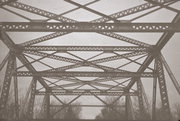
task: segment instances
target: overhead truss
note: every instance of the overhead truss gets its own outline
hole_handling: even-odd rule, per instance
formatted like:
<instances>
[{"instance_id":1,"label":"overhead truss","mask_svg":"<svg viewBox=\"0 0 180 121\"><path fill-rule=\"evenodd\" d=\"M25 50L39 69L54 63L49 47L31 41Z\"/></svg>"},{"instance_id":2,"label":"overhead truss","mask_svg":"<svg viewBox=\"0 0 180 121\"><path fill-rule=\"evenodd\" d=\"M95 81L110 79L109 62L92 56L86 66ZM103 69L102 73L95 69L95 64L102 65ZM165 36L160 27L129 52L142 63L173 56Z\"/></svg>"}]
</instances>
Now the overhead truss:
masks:
<instances>
[{"instance_id":1,"label":"overhead truss","mask_svg":"<svg viewBox=\"0 0 180 121\"><path fill-rule=\"evenodd\" d=\"M26 114L28 119L34 119L34 113L36 96L44 96L41 109L41 118L52 119L60 112L69 106L100 107L108 107L115 113L119 113L114 109L114 105L121 97L125 97L125 105L119 107L125 108L125 115L128 120L135 120L136 118L133 107L132 97L137 97L141 116L141 120L147 119L142 116L149 115L151 119L156 120L156 106L157 80L159 85L159 89L162 105L163 112L165 115L164 119L171 120L171 113L168 95L168 90L165 78L165 68L172 81L179 95L180 93L180 87L167 62L161 53L162 49L173 36L175 33L180 32L180 13L178 9L171 6L172 4L176 4L180 0L144 0L146 3L133 7L108 15L91 8L88 6L102 0L92 1L83 5L72 0L65 0L63 1L77 7L60 14L56 14L15 0L0 0L0 10L2 9L15 15L27 20L22 22L12 21L0 21L0 40L6 45L9 50L7 55L0 64L0 71L3 72L6 67L0 100L0 118L6 118L6 110L8 102L9 93L11 89L13 80L15 104L15 116L11 118L17 119L22 118L22 114ZM120 44L115 46L111 45L106 46L82 45L66 45L56 44L55 46L51 44L45 44L42 42L50 41L54 41L54 39L59 39L65 35L67 36L74 32L88 34L91 32L119 41L126 43L125 45ZM176 14L172 21L173 22L133 22L136 20L159 10L163 8ZM143 41L131 38L121 34L120 32L125 32L154 33L163 33L159 40L154 44L150 44ZM83 9L101 17L87 22L74 20L64 16L67 14L75 11L79 9ZM53 32L53 33L19 43L17 40L9 35L9 33L18 32L39 32L43 33L48 32ZM22 106L20 106L19 93L20 86L19 81L20 77L23 78L31 77L32 79L24 100ZM150 112L148 100L142 82L145 80L154 80L153 85L152 114L147 114ZM82 96L92 96L100 101L103 105L73 105L72 103L80 98ZM12 9L12 8L36 15L46 17L46 19L34 20ZM65 103L58 97L63 96L77 96L67 103ZM117 97L111 105L101 98L105 96L112 97ZM53 97L61 104L57 105L51 105L52 97ZM50 109L60 106L59 110L52 114ZM132 16L130 19L124 20L120 18L133 15L137 13L140 15ZM84 53L88 55L89 51L93 55L88 58L82 58ZM107 64L113 64L118 66L110 66ZM94 44L97 40L91 40ZM38 69L43 65L42 70ZM56 20L56 22L51 22L51 20ZM69 37L72 41L74 38ZM152 64L154 65L153 67L149 66ZM137 67L137 70L132 69ZM84 86L89 86L89 89ZM89 79L83 79L84 77ZM128 68L130 65L131 69Z\"/></svg>"}]
</instances>

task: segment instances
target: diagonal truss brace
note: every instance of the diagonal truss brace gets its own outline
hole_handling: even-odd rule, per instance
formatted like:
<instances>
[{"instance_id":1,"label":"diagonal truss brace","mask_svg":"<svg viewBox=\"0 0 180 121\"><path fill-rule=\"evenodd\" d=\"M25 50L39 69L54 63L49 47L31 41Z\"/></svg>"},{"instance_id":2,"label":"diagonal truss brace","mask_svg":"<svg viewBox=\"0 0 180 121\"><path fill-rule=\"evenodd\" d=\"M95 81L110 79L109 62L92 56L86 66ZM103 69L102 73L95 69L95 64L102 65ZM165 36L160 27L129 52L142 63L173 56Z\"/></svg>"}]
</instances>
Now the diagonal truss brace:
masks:
<instances>
[{"instance_id":1,"label":"diagonal truss brace","mask_svg":"<svg viewBox=\"0 0 180 121\"><path fill-rule=\"evenodd\" d=\"M0 31L0 38L3 42L10 50L10 51L14 52L18 59L25 65L30 62L26 59L26 58L17 47L13 41L11 39L2 28ZM48 89L48 85L44 82L42 78L40 78L38 79L41 84L42 84L44 88ZM29 71L34 72L36 72L35 68L31 65L27 65L26 67Z\"/></svg>"},{"instance_id":2,"label":"diagonal truss brace","mask_svg":"<svg viewBox=\"0 0 180 121\"><path fill-rule=\"evenodd\" d=\"M55 14L53 14L49 12L39 9L35 8L31 6L16 2L16 3L9 5L12 7L14 7L20 9L37 14L43 16L48 17L50 19L54 19L60 21L61 21L61 17L58 16L60 15L55 15L57 16L53 17ZM155 7L155 5L148 3L144 3L146 4L139 5L132 8L130 8L126 10L121 11L114 14L110 15L109 16L115 19L126 16L142 11L150 8ZM55 37L61 36L69 33L66 32L57 32L55 33L38 38L22 44L23 45L30 45L44 41ZM121 40L135 44L140 45L147 46L145 45L149 46L149 45L144 43L130 38L124 37L120 35L113 33L108 32L104 32L99 34L104 34L111 37L113 34L113 38L114 37ZM109 19L104 17L91 21L93 23L103 23L109 21ZM67 19L70 20L65 22L68 22L72 21L71 19ZM76 21L72 20L74 21L72 22L78 22ZM64 20L63 18L62 21ZM164 1L163 2L164 4Z\"/></svg>"},{"instance_id":3,"label":"diagonal truss brace","mask_svg":"<svg viewBox=\"0 0 180 121\"><path fill-rule=\"evenodd\" d=\"M155 46L157 48L150 54L149 54L145 61L143 63L138 70L138 72L142 73L142 72L146 71L145 70L159 53L165 45L171 38L175 33L176 32L165 32L161 37L158 42L157 42ZM180 24L180 13L178 13L173 20L172 23L176 23L177 25ZM127 89L129 89L134 85L135 81L132 80L127 86Z\"/></svg>"},{"instance_id":4,"label":"diagonal truss brace","mask_svg":"<svg viewBox=\"0 0 180 121\"><path fill-rule=\"evenodd\" d=\"M0 66L0 71L1 71L7 62L9 58L10 54L11 53L8 53L1 63Z\"/></svg>"}]
</instances>

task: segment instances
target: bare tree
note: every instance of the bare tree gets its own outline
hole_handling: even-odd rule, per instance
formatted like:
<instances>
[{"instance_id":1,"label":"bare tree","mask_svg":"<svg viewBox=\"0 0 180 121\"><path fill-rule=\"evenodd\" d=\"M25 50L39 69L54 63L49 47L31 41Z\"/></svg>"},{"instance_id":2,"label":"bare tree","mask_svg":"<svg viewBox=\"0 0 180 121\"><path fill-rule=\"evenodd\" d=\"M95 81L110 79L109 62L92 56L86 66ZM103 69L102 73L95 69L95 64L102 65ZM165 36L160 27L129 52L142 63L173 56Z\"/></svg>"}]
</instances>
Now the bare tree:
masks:
<instances>
[{"instance_id":1,"label":"bare tree","mask_svg":"<svg viewBox=\"0 0 180 121\"><path fill-rule=\"evenodd\" d=\"M123 120L126 119L125 115L125 111L123 107L121 105L123 104L119 101L116 101L117 102L113 103L115 101L115 99L117 98L112 98L112 97L110 98L106 98L105 101L106 102L109 104L110 104L114 103L112 104L114 105L110 105L106 107L105 107L102 109L100 114L96 116L96 119L106 119L104 120L109 119L119 119Z\"/></svg>"},{"instance_id":2,"label":"bare tree","mask_svg":"<svg viewBox=\"0 0 180 121\"><path fill-rule=\"evenodd\" d=\"M175 103L173 107L174 107L173 118L175 121L176 121L180 120L180 103Z\"/></svg>"},{"instance_id":3,"label":"bare tree","mask_svg":"<svg viewBox=\"0 0 180 121\"><path fill-rule=\"evenodd\" d=\"M134 112L133 112L135 116L135 119L140 120L151 120L151 116L149 112L148 112L146 107L144 102L144 111L141 111L139 107L139 104L138 99L139 98L135 97L133 99L133 106ZM150 108L149 106L148 108Z\"/></svg>"},{"instance_id":4,"label":"bare tree","mask_svg":"<svg viewBox=\"0 0 180 121\"><path fill-rule=\"evenodd\" d=\"M81 108L81 107L77 105L81 105L80 104L79 102L75 102L74 105L76 105L76 107L74 107L70 104L71 105L58 105L56 102L52 101L51 100L50 115L51 117L49 118L56 119L78 119L80 118ZM45 114L42 112L41 111L43 110L37 109L34 111L36 112L36 116L34 117L39 118L47 118L46 114ZM67 104L67 101L62 102L65 104Z\"/></svg>"}]
</instances>

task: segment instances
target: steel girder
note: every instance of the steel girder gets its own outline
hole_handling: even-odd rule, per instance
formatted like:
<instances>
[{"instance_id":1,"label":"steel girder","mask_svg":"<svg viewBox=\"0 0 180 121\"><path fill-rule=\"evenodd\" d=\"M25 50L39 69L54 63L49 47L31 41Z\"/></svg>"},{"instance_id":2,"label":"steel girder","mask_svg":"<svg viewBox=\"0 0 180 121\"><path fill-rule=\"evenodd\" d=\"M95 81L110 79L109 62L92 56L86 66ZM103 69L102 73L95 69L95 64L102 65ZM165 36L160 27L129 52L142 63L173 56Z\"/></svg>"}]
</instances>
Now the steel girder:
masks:
<instances>
[{"instance_id":1,"label":"steel girder","mask_svg":"<svg viewBox=\"0 0 180 121\"><path fill-rule=\"evenodd\" d=\"M15 119L17 119L18 121L19 117L19 101L18 88L18 81L17 76L14 76L14 90L15 104ZM14 65L14 69L18 68L17 67L17 62L15 58L14 62L15 60Z\"/></svg>"},{"instance_id":2,"label":"steel girder","mask_svg":"<svg viewBox=\"0 0 180 121\"><path fill-rule=\"evenodd\" d=\"M13 53L11 51L10 56L8 60L7 67L4 79L4 81L1 94L0 101L0 112L2 117L1 117L2 119L4 114L3 110L6 109L6 105L8 100L9 90L10 90L11 80L12 78L15 65L15 57Z\"/></svg>"},{"instance_id":3,"label":"steel girder","mask_svg":"<svg viewBox=\"0 0 180 121\"><path fill-rule=\"evenodd\" d=\"M48 120L50 117L50 93L46 91L44 98L44 102L42 106L43 110L44 115L43 113L43 117L44 116L43 118L47 118Z\"/></svg>"},{"instance_id":4,"label":"steel girder","mask_svg":"<svg viewBox=\"0 0 180 121\"><path fill-rule=\"evenodd\" d=\"M74 73L68 72L64 72L64 70L74 67L83 66L90 66L89 62L81 61L77 61L73 59L66 58L62 58L54 55L50 55L50 58L54 59L67 61L72 63L76 63L75 65L57 68L46 72L38 72L33 68L32 63L27 60L24 55L17 56L28 69L28 72L18 72L14 74L19 74L25 76L35 76L45 88L49 90L49 85L46 84L41 77L41 76L46 75L53 77L54 76L89 76L97 76L99 74L103 77L106 75L112 79L112 77L118 77L124 75L127 77L132 77L132 81L127 89L130 89L136 81L137 81L138 93L134 92L129 92L125 94L125 92L113 92L112 90L108 91L103 90L94 92L93 90L84 90L72 91L66 90L64 93L64 90L53 90L48 94L73 95L79 95L77 98L82 95L99 95L120 96L125 95L127 98L127 103L132 111L132 106L130 96L138 96L142 99L142 89L140 89L140 84L138 81L133 79L141 76L148 77L154 77L158 76L154 73L142 73L148 66L152 62L151 58L155 58L156 54L153 53L153 49L160 51L166 42L161 43L157 43L158 48L151 48L152 46L148 44L129 38L113 33L109 33L112 31L117 32L166 32L165 41L170 38L166 37L171 36L175 32L180 32L179 24L161 23L126 23L130 21L121 21L118 23L103 23L112 20L118 22L117 18L122 17L145 10L152 8L158 5L162 8L170 8L162 4L170 2L168 1L159 0L155 3L153 2L140 5L108 16L93 10L91 10L84 6L79 4L75 5L97 14L103 16L101 19L94 20L89 23L82 23L72 20L68 18L57 15L31 6L16 2L10 3L9 6L13 7L43 16L49 18L48 20L53 19L60 21L65 23L47 23L44 21L23 23L17 23L20 25L7 25L11 23L8 23L4 25L0 24L1 28L8 31L25 31L26 29L29 31L58 31L58 32L21 44L21 45L26 47L21 47L10 42L4 42L10 49L16 53L23 52L43 56L48 58L49 54L38 52L36 51L57 51L61 52L74 51L101 51L105 52L120 51L139 51L133 53L127 54L127 57L130 57L139 55L144 54L150 51L152 57L148 57L145 61L149 61L142 64L142 68L138 70L138 73L125 72L121 70L114 75L110 72L105 72L101 73L93 72L94 73L86 72L87 73L80 72ZM73 47L75 46L67 47L63 47L61 46L57 47L47 46L49 47L38 46L34 46L28 47L31 45L57 37L67 34L71 32L83 32L85 31L92 32L94 31L100 34L108 36L113 38L122 40L126 42L134 44L140 47L88 47L90 46L82 47ZM32 109L34 101L35 94L41 95L47 95L47 92L37 91L35 92L35 84L32 88L33 92L30 97L30 101L29 106L28 110L31 110L29 114L32 115ZM100 63L123 58L123 56L114 56L93 61L90 63ZM114 72L113 68L109 68L104 66L100 66L104 70L112 71ZM41 22L48 28L45 28L40 25L36 25ZM46 103L50 103L49 97L46 97ZM162 78L158 80L164 80L164 77L159 76L157 77ZM162 63L159 67L162 71ZM165 85L161 83L160 88ZM162 98L167 97L162 95L161 95ZM158 75L163 75L159 70L160 74ZM59 74L53 73L55 72L61 73ZM134 117L132 112L131 116ZM28 23L30 25L24 25ZM77 63L83 63L78 65ZM163 39L159 41L164 41ZM164 90L161 92L164 93ZM49 72L53 72L49 74ZM40 74L40 76L36 76Z\"/></svg>"},{"instance_id":5,"label":"steel girder","mask_svg":"<svg viewBox=\"0 0 180 121\"><path fill-rule=\"evenodd\" d=\"M168 74L172 81L176 89L180 96L180 86L178 82L172 72L170 68L162 54L159 56L161 57L161 61L163 64L168 73Z\"/></svg>"},{"instance_id":6,"label":"steel girder","mask_svg":"<svg viewBox=\"0 0 180 121\"><path fill-rule=\"evenodd\" d=\"M32 51L24 51L24 53L30 54L34 55L41 56L44 58L49 58L57 60L66 62L75 63L82 62L78 60L65 57L63 57L55 55L42 52ZM55 53L56 53L56 52L55 51Z\"/></svg>"},{"instance_id":7,"label":"steel girder","mask_svg":"<svg viewBox=\"0 0 180 121\"><path fill-rule=\"evenodd\" d=\"M22 52L23 50L26 51L56 51L60 52L75 51L102 51L106 52L119 51L147 51L150 49L145 47L131 46L27 46L23 47L24 46L18 48L22 48Z\"/></svg>"},{"instance_id":8,"label":"steel girder","mask_svg":"<svg viewBox=\"0 0 180 121\"><path fill-rule=\"evenodd\" d=\"M70 19L65 18L56 14L51 13L34 7L20 3L16 2L16 3L11 4L11 7L13 7L27 11L39 15L46 17L50 18L48 19L53 19L64 22L71 22L72 20ZM148 3L147 3L129 9L118 12L109 16L112 18L117 18L115 19L126 16L149 9L150 8L155 7L155 5ZM123 40L123 41L131 43L137 45L135 44L142 46L149 46L149 45L139 41L126 37L113 33L107 32L101 32L103 33L98 33L104 35L118 39ZM23 45L30 45L51 39L56 37L68 34L67 32L58 32L48 35L32 40L28 42L23 43ZM103 17L92 21L91 22L93 23L106 22L110 19ZM163 3L170 2L168 1L159 1L157 2ZM74 21L74 19L73 22L77 22L78 21Z\"/></svg>"},{"instance_id":9,"label":"steel girder","mask_svg":"<svg viewBox=\"0 0 180 121\"><path fill-rule=\"evenodd\" d=\"M69 106L76 107L108 107L105 105L71 105ZM63 107L65 105L50 105L51 108L59 107ZM116 105L117 107L124 108L126 106L122 105ZM113 108L113 105L112 106Z\"/></svg>"},{"instance_id":10,"label":"steel girder","mask_svg":"<svg viewBox=\"0 0 180 121\"><path fill-rule=\"evenodd\" d=\"M14 7L23 10L40 15L46 17L50 18L48 19L53 19L64 22L70 22L73 20L70 19L66 20L67 18L64 19L64 16L62 19L62 16L45 11L31 6L16 2L16 3L11 4L11 7ZM130 8L126 10L121 11L111 15L108 15L112 18L117 18L115 19L126 16L149 9L155 7L156 5L150 3L146 3L141 5L140 5ZM137 45L135 44L142 46L149 46L149 45L139 41L126 37L113 33L107 32L103 32L98 34L101 34L112 37L118 39L122 40L123 41L131 43ZM58 32L56 33L55 33L45 36L32 40L28 42L23 43L23 45L31 45L37 43L53 38L67 34L69 33L65 32ZM103 17L92 21L91 22L93 23L106 22L110 19ZM159 0L161 1L156 1L162 4L167 3L172 1L169 0L165 1ZM73 22L77 22L78 21L74 21L74 19Z\"/></svg>"},{"instance_id":11,"label":"steel girder","mask_svg":"<svg viewBox=\"0 0 180 121\"><path fill-rule=\"evenodd\" d=\"M34 108L35 97L36 91L37 80L35 77L32 81L32 84L30 96L28 103L27 115L29 119L33 119L33 114L34 110L33 112Z\"/></svg>"},{"instance_id":12,"label":"steel girder","mask_svg":"<svg viewBox=\"0 0 180 121\"><path fill-rule=\"evenodd\" d=\"M157 77L154 77L153 82L153 93L152 97L153 95L152 100L152 120L156 120L156 100L157 86ZM157 64L155 61L154 65L154 69L157 73Z\"/></svg>"},{"instance_id":13,"label":"steel girder","mask_svg":"<svg viewBox=\"0 0 180 121\"><path fill-rule=\"evenodd\" d=\"M19 50L15 44L11 39L6 33L4 30L0 30L0 38L3 42L10 50L11 51L14 53L15 53L15 55L25 66L28 70L32 72L36 72L35 68L31 65L26 65L28 62L29 64L29 62L24 55L23 56L20 50ZM48 85L40 78L37 80L47 89L48 89Z\"/></svg>"},{"instance_id":14,"label":"steel girder","mask_svg":"<svg viewBox=\"0 0 180 121\"><path fill-rule=\"evenodd\" d=\"M136 78L137 80L136 79L137 85L138 99L139 107L140 115L143 115L142 119L145 119L146 112L144 104L143 96L143 92L142 87L143 86L141 82L140 78Z\"/></svg>"},{"instance_id":15,"label":"steel girder","mask_svg":"<svg viewBox=\"0 0 180 121\"><path fill-rule=\"evenodd\" d=\"M180 29L179 24L165 23L92 23L84 22L70 23L66 23L48 22L0 22L0 28L1 28L7 31L20 31L39 32L180 32Z\"/></svg>"},{"instance_id":16,"label":"steel girder","mask_svg":"<svg viewBox=\"0 0 180 121\"><path fill-rule=\"evenodd\" d=\"M6 5L10 4L12 2L18 1L16 0L0 0L0 7Z\"/></svg>"},{"instance_id":17,"label":"steel girder","mask_svg":"<svg viewBox=\"0 0 180 121\"><path fill-rule=\"evenodd\" d=\"M162 105L162 107L164 114L164 119L169 120L171 120L171 114L169 102L167 90L165 78L164 72L163 65L161 61L160 57L159 55L156 59L156 63L155 61L157 68L156 66L157 70L158 76L157 76L159 84L160 93Z\"/></svg>"},{"instance_id":18,"label":"steel girder","mask_svg":"<svg viewBox=\"0 0 180 121\"><path fill-rule=\"evenodd\" d=\"M50 18L63 22L74 22L74 20L64 17L58 15L47 11L36 8L29 5L24 4L19 2L14 2L10 4L9 5L9 6L17 8L23 10L39 15L49 18ZM132 14L145 10L149 9L156 6L157 5L154 5L150 3L147 3L140 5L130 8L126 10L121 11L114 14L110 15L111 18L118 19L118 18L126 16ZM92 21L92 23L101 23L109 21L109 18L105 18L103 17ZM165 3L167 2L162 2Z\"/></svg>"},{"instance_id":19,"label":"steel girder","mask_svg":"<svg viewBox=\"0 0 180 121\"><path fill-rule=\"evenodd\" d=\"M129 57L137 56L140 55L147 54L147 52L145 51L135 51L130 53L126 53L121 55L118 55L107 57L102 58L90 61L83 60L81 61L76 59L66 58L68 57L63 57L55 55L49 54L43 52L31 51L24 51L24 53L35 55L44 57L53 59L67 62L74 63L79 64L77 63L82 63L82 65L90 65L91 63L94 64L106 62L115 60L122 59Z\"/></svg>"},{"instance_id":20,"label":"steel girder","mask_svg":"<svg viewBox=\"0 0 180 121\"><path fill-rule=\"evenodd\" d=\"M146 68L147 68L157 55L159 55L161 50L162 50L162 49L167 43L170 39L175 33L176 32L165 32L161 37L157 43L156 42L155 48L153 53L152 51L151 55L150 53L144 62L143 63L138 70L138 72L142 73L143 72L144 72ZM178 13L173 20L172 23L180 24L180 14ZM130 89L134 84L136 82L132 80L129 84L128 83L127 89Z\"/></svg>"},{"instance_id":21,"label":"steel girder","mask_svg":"<svg viewBox=\"0 0 180 121\"><path fill-rule=\"evenodd\" d=\"M69 72L71 71L63 72L64 71L56 72L37 72L35 73L27 71L19 71L13 74L15 74L15 75L23 77L35 76L36 77L67 77L65 76L70 77L128 77L126 78L131 77L152 77L156 76L156 74L151 72L138 73L134 72L82 72L84 71L78 72Z\"/></svg>"},{"instance_id":22,"label":"steel girder","mask_svg":"<svg viewBox=\"0 0 180 121\"><path fill-rule=\"evenodd\" d=\"M66 96L70 95L68 96L73 95L81 95L79 94L86 95L90 95L94 94L98 96L122 96L122 95L124 96L129 94L131 96L137 96L137 92L129 92L127 93L123 91L119 91L115 90L117 91L109 90L110 91L106 90L102 90L88 89L83 89L69 90L71 89L67 90L57 89L59 90L53 90L50 92L49 92L52 96L52 94L57 95L68 95ZM36 91L36 95L45 95L46 92L44 91Z\"/></svg>"},{"instance_id":23,"label":"steel girder","mask_svg":"<svg viewBox=\"0 0 180 121\"><path fill-rule=\"evenodd\" d=\"M125 106L126 110L125 108L126 112L126 116L127 120L134 120L135 118L134 111L133 110L131 98L129 94L127 96L126 94L125 102Z\"/></svg>"},{"instance_id":24,"label":"steel girder","mask_svg":"<svg viewBox=\"0 0 180 121\"><path fill-rule=\"evenodd\" d=\"M84 84L85 85L91 85L103 87L110 88L111 89L115 89L121 91L123 90L123 87L111 85L112 84L105 84L92 81L85 81L77 80L77 82L76 83L72 83L68 84L58 85L50 87L51 89L55 89L69 87L75 86L79 86Z\"/></svg>"},{"instance_id":25,"label":"steel girder","mask_svg":"<svg viewBox=\"0 0 180 121\"><path fill-rule=\"evenodd\" d=\"M42 119L45 118L47 119L51 117L49 117L50 115L50 111L49 113L50 109L50 99L49 101L50 97L50 94L46 92L43 98L42 105L41 104L40 114L38 118Z\"/></svg>"}]
</instances>

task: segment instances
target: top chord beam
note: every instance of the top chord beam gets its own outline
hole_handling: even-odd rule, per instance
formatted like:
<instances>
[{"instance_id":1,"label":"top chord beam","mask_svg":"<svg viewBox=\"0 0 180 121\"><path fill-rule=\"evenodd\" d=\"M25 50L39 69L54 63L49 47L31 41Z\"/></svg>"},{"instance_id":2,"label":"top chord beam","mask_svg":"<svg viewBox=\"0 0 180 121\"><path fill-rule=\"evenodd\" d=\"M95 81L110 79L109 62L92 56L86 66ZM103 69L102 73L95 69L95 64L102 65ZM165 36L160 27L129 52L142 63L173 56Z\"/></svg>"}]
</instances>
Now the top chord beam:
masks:
<instances>
[{"instance_id":1,"label":"top chord beam","mask_svg":"<svg viewBox=\"0 0 180 121\"><path fill-rule=\"evenodd\" d=\"M22 46L18 47L22 49L22 50L29 51L57 51L61 52L72 51L103 51L107 52L116 51L146 51L150 50L149 48L134 46L29 46L21 47Z\"/></svg>"},{"instance_id":2,"label":"top chord beam","mask_svg":"<svg viewBox=\"0 0 180 121\"><path fill-rule=\"evenodd\" d=\"M1 22L0 24L0 28L1 28L7 31L18 31L45 32L87 32L180 32L180 26L174 23L175 24L169 23L93 23L85 22L71 23L67 23L49 22Z\"/></svg>"}]
</instances>

